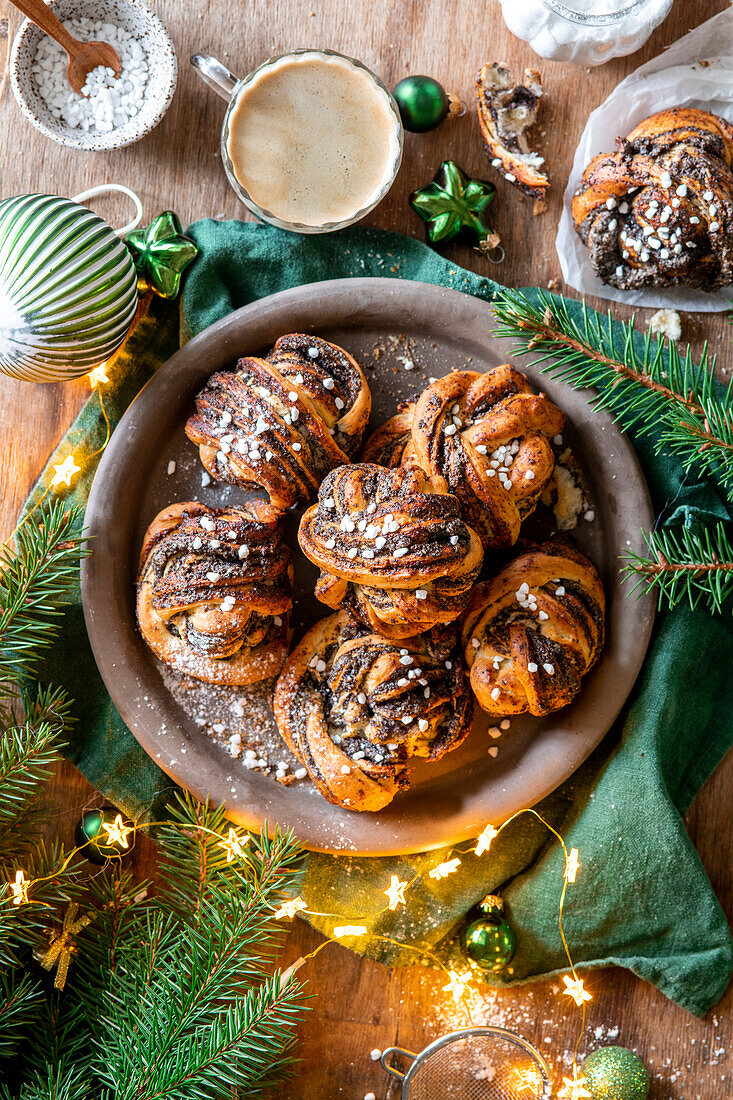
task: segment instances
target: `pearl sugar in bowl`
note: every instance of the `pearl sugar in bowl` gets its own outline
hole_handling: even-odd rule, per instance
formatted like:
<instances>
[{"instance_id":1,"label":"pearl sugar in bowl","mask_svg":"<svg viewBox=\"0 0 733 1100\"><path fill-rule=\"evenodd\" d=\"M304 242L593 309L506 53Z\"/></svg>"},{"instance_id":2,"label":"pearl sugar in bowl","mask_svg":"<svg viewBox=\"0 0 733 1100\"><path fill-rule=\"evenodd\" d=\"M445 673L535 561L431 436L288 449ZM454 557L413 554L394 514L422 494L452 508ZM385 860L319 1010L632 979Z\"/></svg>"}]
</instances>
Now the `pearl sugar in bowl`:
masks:
<instances>
[{"instance_id":1,"label":"pearl sugar in bowl","mask_svg":"<svg viewBox=\"0 0 733 1100\"><path fill-rule=\"evenodd\" d=\"M96 40L106 42L117 51L121 62L120 78L116 79L112 70L99 67L88 74L83 96L74 92L67 79L67 54L61 47L27 19L13 42L10 65L11 84L20 107L32 123L48 136L64 145L92 151L116 149L137 141L157 125L169 106L176 86L177 61L170 37L160 20L137 0L58 0L50 5L73 36L83 41Z\"/></svg>"}]
</instances>

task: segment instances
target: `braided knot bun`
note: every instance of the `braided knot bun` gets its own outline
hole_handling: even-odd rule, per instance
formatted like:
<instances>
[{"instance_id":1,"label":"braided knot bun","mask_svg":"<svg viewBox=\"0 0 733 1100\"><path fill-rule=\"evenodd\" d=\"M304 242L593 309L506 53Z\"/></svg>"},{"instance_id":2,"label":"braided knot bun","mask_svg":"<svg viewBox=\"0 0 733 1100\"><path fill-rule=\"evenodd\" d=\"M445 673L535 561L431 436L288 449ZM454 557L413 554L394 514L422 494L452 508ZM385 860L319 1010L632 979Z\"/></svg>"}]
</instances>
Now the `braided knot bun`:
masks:
<instances>
[{"instance_id":1,"label":"braided knot bun","mask_svg":"<svg viewBox=\"0 0 733 1100\"><path fill-rule=\"evenodd\" d=\"M596 568L568 539L544 543L531 552L520 555L488 581L476 586L463 621L462 641L472 689L480 706L492 716L528 713L541 717L570 703L580 690L582 676L594 665L603 647L605 598Z\"/></svg>"},{"instance_id":2,"label":"braided knot bun","mask_svg":"<svg viewBox=\"0 0 733 1100\"><path fill-rule=\"evenodd\" d=\"M304 334L293 334L281 337L265 359L250 357L240 359L233 371L214 373L196 399L196 410L186 424L186 434L198 446L202 464L214 478L249 488L264 488L274 506L283 509L312 498L326 473L350 460L359 450L371 409L371 394L361 367L345 350L324 340Z\"/></svg>"},{"instance_id":3,"label":"braided knot bun","mask_svg":"<svg viewBox=\"0 0 733 1100\"><path fill-rule=\"evenodd\" d=\"M253 500L239 509L211 508L196 502L174 503L159 513L146 532L141 553L138 583L137 616L143 638L159 659L177 671L211 683L233 685L250 684L278 674L288 652L288 620L292 602L292 568L289 551L282 539L282 515L265 502Z\"/></svg>"},{"instance_id":4,"label":"braided knot bun","mask_svg":"<svg viewBox=\"0 0 733 1100\"><path fill-rule=\"evenodd\" d=\"M619 142L616 153L596 156L587 167L572 201L572 216L576 230L589 249L594 270L605 283L622 289L683 284L710 290L729 285L733 279L733 125L716 115L690 108L674 108L650 116Z\"/></svg>"},{"instance_id":5,"label":"braided knot bun","mask_svg":"<svg viewBox=\"0 0 733 1100\"><path fill-rule=\"evenodd\" d=\"M470 371L456 371L432 383L414 404L407 404L368 439L362 459L386 465L418 464L442 490L458 497L465 521L479 534L484 548L508 547L517 541L522 520L533 512L553 472L555 457L549 440L563 430L564 414L543 394L534 394L526 377L506 363L483 374Z\"/></svg>"},{"instance_id":6,"label":"braided knot bun","mask_svg":"<svg viewBox=\"0 0 733 1100\"><path fill-rule=\"evenodd\" d=\"M388 804L400 788L408 785L406 764L412 756L435 760L461 743L471 727L473 701L453 629L442 627L400 644L372 632L343 612L325 618L312 627L289 657L277 683L274 700L275 717L281 735L306 768L315 784L328 801L356 811L377 811Z\"/></svg>"},{"instance_id":7,"label":"braided knot bun","mask_svg":"<svg viewBox=\"0 0 733 1100\"><path fill-rule=\"evenodd\" d=\"M356 464L339 468L327 476L319 491L318 503L307 510L300 523L299 541L304 554L322 570L316 588L317 598L334 609L345 608L371 629L393 639L406 638L456 618L467 603L471 586L481 567L483 554L479 536L461 520L458 501L417 467L402 467L391 472L373 464Z\"/></svg>"}]
</instances>

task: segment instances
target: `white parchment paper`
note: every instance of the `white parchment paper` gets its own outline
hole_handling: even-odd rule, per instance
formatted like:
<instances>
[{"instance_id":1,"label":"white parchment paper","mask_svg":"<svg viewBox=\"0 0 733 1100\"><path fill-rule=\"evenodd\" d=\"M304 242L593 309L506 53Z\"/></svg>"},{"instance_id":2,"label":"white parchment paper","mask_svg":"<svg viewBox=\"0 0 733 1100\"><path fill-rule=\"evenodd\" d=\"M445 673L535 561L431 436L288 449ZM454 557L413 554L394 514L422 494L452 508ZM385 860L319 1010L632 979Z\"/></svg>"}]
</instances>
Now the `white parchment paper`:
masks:
<instances>
[{"instance_id":1,"label":"white parchment paper","mask_svg":"<svg viewBox=\"0 0 733 1100\"><path fill-rule=\"evenodd\" d=\"M565 282L580 292L644 307L712 312L730 309L733 304L733 286L712 293L686 287L654 288L626 291L605 285L594 273L587 250L574 229L570 211L571 200L586 166L595 154L615 151L617 137L625 135L649 115L666 108L686 106L709 110L733 122L733 9L728 9L699 26L623 80L600 107L591 113L577 148L566 191L556 239L556 248Z\"/></svg>"}]
</instances>

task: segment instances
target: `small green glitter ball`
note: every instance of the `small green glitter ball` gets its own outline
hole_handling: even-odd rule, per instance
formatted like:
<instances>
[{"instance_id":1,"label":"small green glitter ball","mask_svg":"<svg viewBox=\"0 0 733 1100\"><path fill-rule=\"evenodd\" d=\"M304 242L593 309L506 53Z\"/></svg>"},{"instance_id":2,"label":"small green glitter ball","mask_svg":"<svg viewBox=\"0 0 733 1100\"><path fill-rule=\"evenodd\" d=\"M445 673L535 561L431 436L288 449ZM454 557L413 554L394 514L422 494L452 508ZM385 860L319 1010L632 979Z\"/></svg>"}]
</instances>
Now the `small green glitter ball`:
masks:
<instances>
[{"instance_id":1,"label":"small green glitter ball","mask_svg":"<svg viewBox=\"0 0 733 1100\"><path fill-rule=\"evenodd\" d=\"M650 1084L649 1074L643 1062L633 1051L618 1046L609 1046L597 1050L587 1057L581 1067L584 1086L591 1095L592 1100L647 1100Z\"/></svg>"}]
</instances>

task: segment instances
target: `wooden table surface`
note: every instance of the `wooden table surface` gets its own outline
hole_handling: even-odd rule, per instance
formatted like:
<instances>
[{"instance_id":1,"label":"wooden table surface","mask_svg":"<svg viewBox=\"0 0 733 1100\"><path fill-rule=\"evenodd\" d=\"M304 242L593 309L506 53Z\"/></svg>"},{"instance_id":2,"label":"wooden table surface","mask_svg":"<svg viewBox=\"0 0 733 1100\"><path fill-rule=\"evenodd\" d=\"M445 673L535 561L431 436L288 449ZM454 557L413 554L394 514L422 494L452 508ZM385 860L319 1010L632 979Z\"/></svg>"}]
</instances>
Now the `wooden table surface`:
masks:
<instances>
[{"instance_id":1,"label":"wooden table surface","mask_svg":"<svg viewBox=\"0 0 733 1100\"><path fill-rule=\"evenodd\" d=\"M181 69L176 99L159 129L136 145L112 154L83 154L45 140L22 116L5 81L0 98L1 196L39 190L71 196L92 185L112 181L131 185L142 197L147 220L166 207L177 210L184 223L205 216L243 217L244 211L227 185L217 150L224 106L188 66L190 53L211 52L242 75L267 56L300 46L331 47L361 58L392 86L404 75L427 72L471 103L475 70L487 60L506 60L518 73L526 64L541 68L547 89L537 143L550 162L553 187L549 212L538 219L507 183L499 180L493 215L507 254L503 264L493 266L465 245L448 252L459 263L513 285L562 283L553 243L562 192L574 150L588 114L624 76L694 26L727 7L727 0L676 0L671 14L640 52L593 70L540 61L505 29L496 0L322 0L305 4L292 0L200 0L150 0L173 34ZM396 1097L369 1051L397 1044L417 1051L444 1032L468 1023L464 1010L451 1005L440 974L420 968L390 970L331 945L308 965L307 974L315 998L300 1031L301 1064L295 1081L279 1094L283 1100L321 1100ZM589 1010L588 1049L611 1042L636 1048L653 1073L652 1100L720 1100L732 1091L731 991L705 1020L697 1021L626 971L609 969L589 977L594 999ZM32 387L0 376L0 422L4 447L0 534L10 533L18 510L47 457L89 392L87 382ZM404 162L394 188L367 222L419 236L419 226L406 201L410 190L428 182L441 161L450 156L472 174L491 178L473 114L424 135L407 135ZM558 1070L566 1063L576 1038L577 1015L568 1014L552 982L495 993L485 988L471 997L473 1020L509 1026L536 1043ZM733 758L729 757L706 785L688 815L687 826L726 913L733 915L732 809L733 805ZM52 784L48 831L70 841L82 807L96 796L81 774L62 763ZM696 345L705 337L723 353L730 345L722 315L687 316L686 333ZM285 965L313 949L321 937L297 920L286 943ZM0 0L8 46L19 20L18 13ZM116 225L126 220L122 206L96 207ZM150 846L142 844L136 856L143 866L151 862Z\"/></svg>"}]
</instances>

